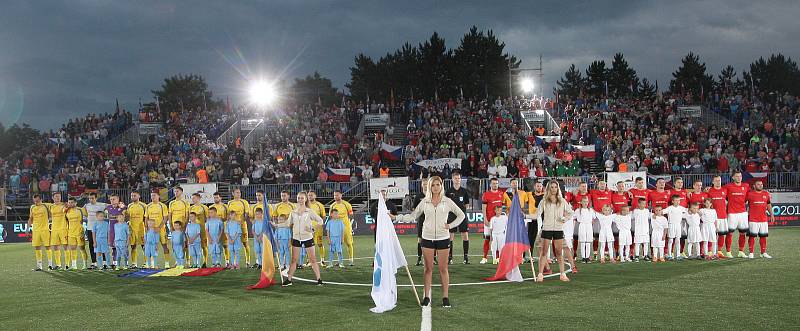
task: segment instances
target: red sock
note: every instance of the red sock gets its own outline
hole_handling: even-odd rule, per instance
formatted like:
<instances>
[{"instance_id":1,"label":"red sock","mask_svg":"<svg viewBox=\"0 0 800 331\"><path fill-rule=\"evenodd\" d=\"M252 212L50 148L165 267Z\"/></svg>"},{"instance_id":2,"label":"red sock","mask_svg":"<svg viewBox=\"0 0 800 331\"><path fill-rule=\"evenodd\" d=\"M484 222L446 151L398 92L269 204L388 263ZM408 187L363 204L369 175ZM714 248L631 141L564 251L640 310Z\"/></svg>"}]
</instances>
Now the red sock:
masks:
<instances>
[{"instance_id":1,"label":"red sock","mask_svg":"<svg viewBox=\"0 0 800 331\"><path fill-rule=\"evenodd\" d=\"M761 254L762 254L766 253L767 245L767 237L759 237L759 242L760 250Z\"/></svg>"},{"instance_id":2,"label":"red sock","mask_svg":"<svg viewBox=\"0 0 800 331\"><path fill-rule=\"evenodd\" d=\"M719 245L718 248L721 252L725 244L725 240L726 236L724 235L718 235L718 241L717 241Z\"/></svg>"},{"instance_id":3,"label":"red sock","mask_svg":"<svg viewBox=\"0 0 800 331\"><path fill-rule=\"evenodd\" d=\"M738 242L739 247L739 251L744 251L745 249L746 234L740 232Z\"/></svg>"},{"instance_id":4,"label":"red sock","mask_svg":"<svg viewBox=\"0 0 800 331\"><path fill-rule=\"evenodd\" d=\"M752 253L754 252L755 241L755 237L748 237L749 252Z\"/></svg>"},{"instance_id":5,"label":"red sock","mask_svg":"<svg viewBox=\"0 0 800 331\"><path fill-rule=\"evenodd\" d=\"M712 242L708 241L710 242L707 242L707 252L710 252L707 254L711 255L713 253L715 254L716 252L711 252L712 248L713 250Z\"/></svg>"},{"instance_id":6,"label":"red sock","mask_svg":"<svg viewBox=\"0 0 800 331\"><path fill-rule=\"evenodd\" d=\"M598 247L598 241L596 238L593 242L593 252L597 253Z\"/></svg>"},{"instance_id":7,"label":"red sock","mask_svg":"<svg viewBox=\"0 0 800 331\"><path fill-rule=\"evenodd\" d=\"M573 239L573 247L579 247L578 245L578 241L577 239Z\"/></svg>"},{"instance_id":8,"label":"red sock","mask_svg":"<svg viewBox=\"0 0 800 331\"><path fill-rule=\"evenodd\" d=\"M686 240L684 239L680 239L680 251L681 253L685 252L685 246Z\"/></svg>"},{"instance_id":9,"label":"red sock","mask_svg":"<svg viewBox=\"0 0 800 331\"><path fill-rule=\"evenodd\" d=\"M613 247L614 245L615 252L621 253L620 248L619 250L619 245L618 240L615 240L614 243ZM621 257L621 254L620 255Z\"/></svg>"},{"instance_id":10,"label":"red sock","mask_svg":"<svg viewBox=\"0 0 800 331\"><path fill-rule=\"evenodd\" d=\"M490 241L485 239L484 241L483 248L483 258L487 258L490 247Z\"/></svg>"},{"instance_id":11,"label":"red sock","mask_svg":"<svg viewBox=\"0 0 800 331\"><path fill-rule=\"evenodd\" d=\"M725 237L725 244L726 250L727 252L731 252L732 242L733 233L727 233Z\"/></svg>"}]
</instances>

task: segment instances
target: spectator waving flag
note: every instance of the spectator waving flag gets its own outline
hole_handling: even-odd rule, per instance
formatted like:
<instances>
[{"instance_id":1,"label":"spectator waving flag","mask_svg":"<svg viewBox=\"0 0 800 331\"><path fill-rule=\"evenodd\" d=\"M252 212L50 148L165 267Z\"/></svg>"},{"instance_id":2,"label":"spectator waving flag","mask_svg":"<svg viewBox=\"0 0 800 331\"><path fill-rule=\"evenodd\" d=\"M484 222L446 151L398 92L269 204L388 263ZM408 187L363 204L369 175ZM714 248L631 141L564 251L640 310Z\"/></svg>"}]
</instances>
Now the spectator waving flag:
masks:
<instances>
[{"instance_id":1,"label":"spectator waving flag","mask_svg":"<svg viewBox=\"0 0 800 331\"><path fill-rule=\"evenodd\" d=\"M384 143L381 143L381 156L386 159L391 160L398 161L402 158L403 146L395 146Z\"/></svg>"},{"instance_id":2,"label":"spectator waving flag","mask_svg":"<svg viewBox=\"0 0 800 331\"><path fill-rule=\"evenodd\" d=\"M274 279L275 271L274 254L273 247L277 247L271 224L270 223L270 214L269 207L265 199L263 204L264 218L262 221L266 223L264 226L264 234L262 240L262 262L260 279L258 283L247 287L249 289L258 289L270 287L272 285L276 284Z\"/></svg>"},{"instance_id":3,"label":"spectator waving flag","mask_svg":"<svg viewBox=\"0 0 800 331\"><path fill-rule=\"evenodd\" d=\"M389 214L383 195L379 196L376 233L375 253L373 271L373 283L371 293L375 306L369 310L375 313L380 313L391 310L396 306L397 298L397 288L396 277L397 269L406 266L407 263Z\"/></svg>"},{"instance_id":4,"label":"spectator waving flag","mask_svg":"<svg viewBox=\"0 0 800 331\"><path fill-rule=\"evenodd\" d=\"M524 217L521 209L518 195L515 193L512 203L507 225L506 238L506 242L500 254L500 260L495 275L484 280L493 281L508 279L510 281L520 282L523 280L518 267L523 262L523 253L530 250L531 246L528 237L524 221Z\"/></svg>"}]
</instances>

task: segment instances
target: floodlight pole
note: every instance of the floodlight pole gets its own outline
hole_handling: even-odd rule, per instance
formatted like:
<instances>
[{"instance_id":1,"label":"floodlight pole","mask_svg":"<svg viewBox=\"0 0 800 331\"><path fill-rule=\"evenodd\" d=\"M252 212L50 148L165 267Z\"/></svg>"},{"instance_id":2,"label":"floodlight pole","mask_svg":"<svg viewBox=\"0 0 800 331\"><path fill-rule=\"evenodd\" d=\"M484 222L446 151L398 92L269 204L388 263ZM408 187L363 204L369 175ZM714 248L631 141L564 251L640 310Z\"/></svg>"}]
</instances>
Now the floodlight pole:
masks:
<instances>
[{"instance_id":1,"label":"floodlight pole","mask_svg":"<svg viewBox=\"0 0 800 331\"><path fill-rule=\"evenodd\" d=\"M540 88L540 96L544 95L543 94L543 71L542 60L542 56L540 53L539 60L539 68L511 68L511 62L508 63L508 78L509 98L513 100L513 90L512 73L517 72L533 71L537 71L539 79L538 84Z\"/></svg>"}]
</instances>

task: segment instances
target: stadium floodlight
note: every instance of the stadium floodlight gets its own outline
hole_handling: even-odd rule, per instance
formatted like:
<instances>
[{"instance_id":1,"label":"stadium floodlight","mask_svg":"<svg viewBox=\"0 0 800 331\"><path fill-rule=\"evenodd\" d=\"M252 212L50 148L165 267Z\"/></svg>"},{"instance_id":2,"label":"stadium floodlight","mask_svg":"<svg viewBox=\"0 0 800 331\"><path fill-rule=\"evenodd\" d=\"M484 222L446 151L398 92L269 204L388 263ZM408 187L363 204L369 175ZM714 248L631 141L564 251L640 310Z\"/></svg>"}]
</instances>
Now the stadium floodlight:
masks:
<instances>
[{"instance_id":1,"label":"stadium floodlight","mask_svg":"<svg viewBox=\"0 0 800 331\"><path fill-rule=\"evenodd\" d=\"M528 78L525 78L520 81L520 85L523 92L527 94L532 92L534 89L534 83L532 79Z\"/></svg>"},{"instance_id":2,"label":"stadium floodlight","mask_svg":"<svg viewBox=\"0 0 800 331\"><path fill-rule=\"evenodd\" d=\"M277 98L277 92L274 86L267 82L262 80L258 80L251 83L249 90L250 101L254 104L261 106L266 106L272 104Z\"/></svg>"}]
</instances>

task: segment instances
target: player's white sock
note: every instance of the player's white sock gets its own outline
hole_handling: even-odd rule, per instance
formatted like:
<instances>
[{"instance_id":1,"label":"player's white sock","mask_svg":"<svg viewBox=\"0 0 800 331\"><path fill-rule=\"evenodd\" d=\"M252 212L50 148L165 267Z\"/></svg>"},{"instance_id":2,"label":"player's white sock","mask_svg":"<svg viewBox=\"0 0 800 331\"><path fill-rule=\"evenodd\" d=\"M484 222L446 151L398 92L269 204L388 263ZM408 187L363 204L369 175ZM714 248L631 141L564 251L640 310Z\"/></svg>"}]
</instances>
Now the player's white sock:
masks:
<instances>
[{"instance_id":1,"label":"player's white sock","mask_svg":"<svg viewBox=\"0 0 800 331\"><path fill-rule=\"evenodd\" d=\"M615 256L615 253L613 243L609 243L608 247L610 259L613 261Z\"/></svg>"},{"instance_id":2,"label":"player's white sock","mask_svg":"<svg viewBox=\"0 0 800 331\"><path fill-rule=\"evenodd\" d=\"M643 248L643 256L647 256L649 253L649 247L648 243L644 243L642 244Z\"/></svg>"},{"instance_id":3,"label":"player's white sock","mask_svg":"<svg viewBox=\"0 0 800 331\"><path fill-rule=\"evenodd\" d=\"M638 259L640 252L641 244L636 244L634 249L635 255Z\"/></svg>"},{"instance_id":4,"label":"player's white sock","mask_svg":"<svg viewBox=\"0 0 800 331\"><path fill-rule=\"evenodd\" d=\"M713 253L717 252L718 248L717 242L713 242L712 245L712 252L715 252Z\"/></svg>"},{"instance_id":5,"label":"player's white sock","mask_svg":"<svg viewBox=\"0 0 800 331\"><path fill-rule=\"evenodd\" d=\"M604 253L606 249L606 243L603 241L601 241L600 244L600 251L599 249L600 258L604 260Z\"/></svg>"}]
</instances>

